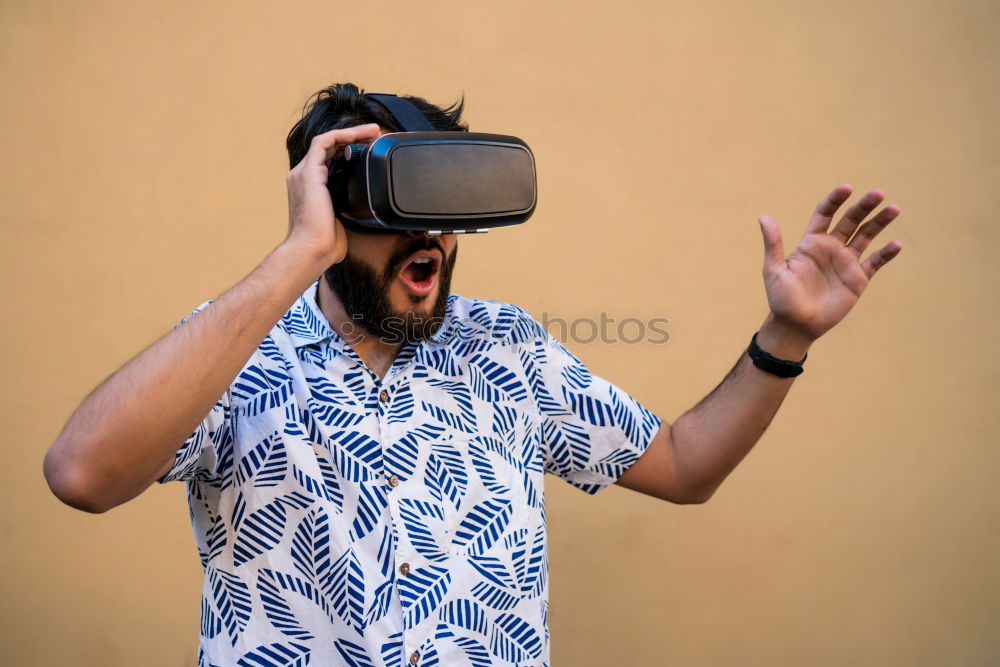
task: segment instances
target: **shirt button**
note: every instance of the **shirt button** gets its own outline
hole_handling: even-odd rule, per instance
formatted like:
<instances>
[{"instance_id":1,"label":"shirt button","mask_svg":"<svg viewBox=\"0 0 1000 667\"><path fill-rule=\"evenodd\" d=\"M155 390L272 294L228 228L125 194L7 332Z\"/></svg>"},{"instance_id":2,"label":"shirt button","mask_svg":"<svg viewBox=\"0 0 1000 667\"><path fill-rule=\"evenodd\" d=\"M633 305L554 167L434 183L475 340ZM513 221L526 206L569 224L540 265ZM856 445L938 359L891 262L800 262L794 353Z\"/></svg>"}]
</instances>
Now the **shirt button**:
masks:
<instances>
[{"instance_id":1,"label":"shirt button","mask_svg":"<svg viewBox=\"0 0 1000 667\"><path fill-rule=\"evenodd\" d=\"M380 392L379 396L379 400L383 403L389 402L388 401L388 393L384 390Z\"/></svg>"},{"instance_id":2,"label":"shirt button","mask_svg":"<svg viewBox=\"0 0 1000 667\"><path fill-rule=\"evenodd\" d=\"M391 475L388 480L388 484L392 487L396 487L398 485L399 481L398 477L394 475Z\"/></svg>"},{"instance_id":3,"label":"shirt button","mask_svg":"<svg viewBox=\"0 0 1000 667\"><path fill-rule=\"evenodd\" d=\"M410 567L408 563L403 563L400 567L399 569L402 575L406 575L410 572Z\"/></svg>"},{"instance_id":4,"label":"shirt button","mask_svg":"<svg viewBox=\"0 0 1000 667\"><path fill-rule=\"evenodd\" d=\"M410 664L415 665L416 665L419 659L419 653L415 651L410 656L409 660Z\"/></svg>"}]
</instances>

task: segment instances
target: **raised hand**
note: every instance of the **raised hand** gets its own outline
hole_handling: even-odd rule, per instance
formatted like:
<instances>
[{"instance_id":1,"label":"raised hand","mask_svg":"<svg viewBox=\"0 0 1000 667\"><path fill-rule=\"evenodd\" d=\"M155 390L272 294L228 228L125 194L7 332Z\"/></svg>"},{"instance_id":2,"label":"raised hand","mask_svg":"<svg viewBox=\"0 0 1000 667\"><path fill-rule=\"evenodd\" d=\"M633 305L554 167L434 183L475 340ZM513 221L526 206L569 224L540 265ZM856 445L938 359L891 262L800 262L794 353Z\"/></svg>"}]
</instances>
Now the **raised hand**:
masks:
<instances>
[{"instance_id":1,"label":"raised hand","mask_svg":"<svg viewBox=\"0 0 1000 667\"><path fill-rule=\"evenodd\" d=\"M895 203L887 206L865 223L865 219L882 201L885 195L879 190L870 190L843 215L832 230L828 230L836 212L852 193L852 186L845 184L837 187L819 203L797 248L785 258L779 226L769 216L761 215L759 221L765 245L763 275L770 312L767 323L773 329L780 329L785 339L793 337L809 342L818 338L843 319L858 300L877 271L900 253L902 244L895 239L862 260L862 255L871 242L901 211Z\"/></svg>"},{"instance_id":2,"label":"raised hand","mask_svg":"<svg viewBox=\"0 0 1000 667\"><path fill-rule=\"evenodd\" d=\"M311 250L321 259L323 269L342 260L347 252L346 235L341 224L336 218L327 185L329 163L342 152L344 146L351 143L367 142L376 139L380 134L379 126L373 123L326 132L315 136L305 157L286 176L289 208L289 227L286 241Z\"/></svg>"}]
</instances>

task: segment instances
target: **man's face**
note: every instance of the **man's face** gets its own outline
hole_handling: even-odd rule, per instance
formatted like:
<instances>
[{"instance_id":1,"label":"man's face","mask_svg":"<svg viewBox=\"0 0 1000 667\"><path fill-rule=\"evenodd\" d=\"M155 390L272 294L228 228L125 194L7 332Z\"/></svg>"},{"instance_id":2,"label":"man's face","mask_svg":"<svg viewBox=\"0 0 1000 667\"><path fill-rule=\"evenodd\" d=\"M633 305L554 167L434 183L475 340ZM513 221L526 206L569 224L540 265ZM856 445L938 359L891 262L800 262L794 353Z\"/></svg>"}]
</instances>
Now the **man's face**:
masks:
<instances>
[{"instance_id":1,"label":"man's face","mask_svg":"<svg viewBox=\"0 0 1000 667\"><path fill-rule=\"evenodd\" d=\"M348 238L348 253L343 261L330 267L324 274L326 281L354 323L373 335L392 343L423 340L439 329L445 315L452 274L457 255L457 240L454 234L429 238L418 232L391 234L366 234L345 230Z\"/></svg>"},{"instance_id":2,"label":"man's face","mask_svg":"<svg viewBox=\"0 0 1000 667\"><path fill-rule=\"evenodd\" d=\"M343 261L330 267L324 274L328 284L356 325L387 342L417 341L428 338L439 328L445 315L452 274L457 254L457 240L454 234L428 238L420 231L395 234L367 234L345 230L348 241L348 253ZM390 132L384 126L380 131L380 136Z\"/></svg>"}]
</instances>

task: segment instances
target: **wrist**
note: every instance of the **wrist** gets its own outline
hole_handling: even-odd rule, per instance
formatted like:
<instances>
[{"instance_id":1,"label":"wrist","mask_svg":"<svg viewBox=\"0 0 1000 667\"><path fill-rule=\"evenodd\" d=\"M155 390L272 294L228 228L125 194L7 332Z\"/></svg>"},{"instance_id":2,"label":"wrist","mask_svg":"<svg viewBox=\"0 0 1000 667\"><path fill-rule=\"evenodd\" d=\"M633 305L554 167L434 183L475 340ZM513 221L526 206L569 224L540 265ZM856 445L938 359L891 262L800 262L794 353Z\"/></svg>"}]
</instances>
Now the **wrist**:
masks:
<instances>
[{"instance_id":1,"label":"wrist","mask_svg":"<svg viewBox=\"0 0 1000 667\"><path fill-rule=\"evenodd\" d=\"M302 241L289 236L272 253L286 258L302 266L304 270L311 274L314 279L321 274L334 263L333 253L330 249L314 244Z\"/></svg>"},{"instance_id":2,"label":"wrist","mask_svg":"<svg viewBox=\"0 0 1000 667\"><path fill-rule=\"evenodd\" d=\"M756 342L761 349L776 358L791 361L799 362L805 357L815 339L776 318L773 313L769 313L757 334Z\"/></svg>"}]
</instances>

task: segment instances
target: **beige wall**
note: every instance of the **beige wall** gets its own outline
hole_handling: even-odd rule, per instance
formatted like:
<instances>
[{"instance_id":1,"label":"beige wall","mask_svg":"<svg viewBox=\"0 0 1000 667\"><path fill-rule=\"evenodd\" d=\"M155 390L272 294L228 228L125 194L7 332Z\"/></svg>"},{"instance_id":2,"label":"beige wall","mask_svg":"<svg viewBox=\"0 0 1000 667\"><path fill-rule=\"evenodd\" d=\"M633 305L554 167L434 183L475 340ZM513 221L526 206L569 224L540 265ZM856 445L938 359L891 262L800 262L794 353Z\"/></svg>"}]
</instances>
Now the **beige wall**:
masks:
<instances>
[{"instance_id":1,"label":"beige wall","mask_svg":"<svg viewBox=\"0 0 1000 667\"><path fill-rule=\"evenodd\" d=\"M875 280L849 318L814 346L806 368L765 437L706 506L675 506L614 487L592 498L549 477L552 651L555 665L980 665L1000 662L998 382L998 67L1000 5L988 0L951 2L508 2L504 3L8 2L0 4L2 297L3 551L0 647L6 665L194 665L196 653L200 574L181 484L158 487L102 516L63 507L48 491L41 473L42 456L70 413L89 390L196 305L238 281L281 239L286 225L284 136L308 93L333 81L353 80L371 90L409 92L445 104L464 92L472 129L519 135L535 149L541 202L527 226L463 240L455 290L463 295L515 302L536 315L670 317L667 345L572 345L584 360L672 422L723 378L765 315L758 214L776 218L791 252L815 204L838 183L882 190L903 212L878 245L900 238L904 251Z\"/></svg>"}]
</instances>

